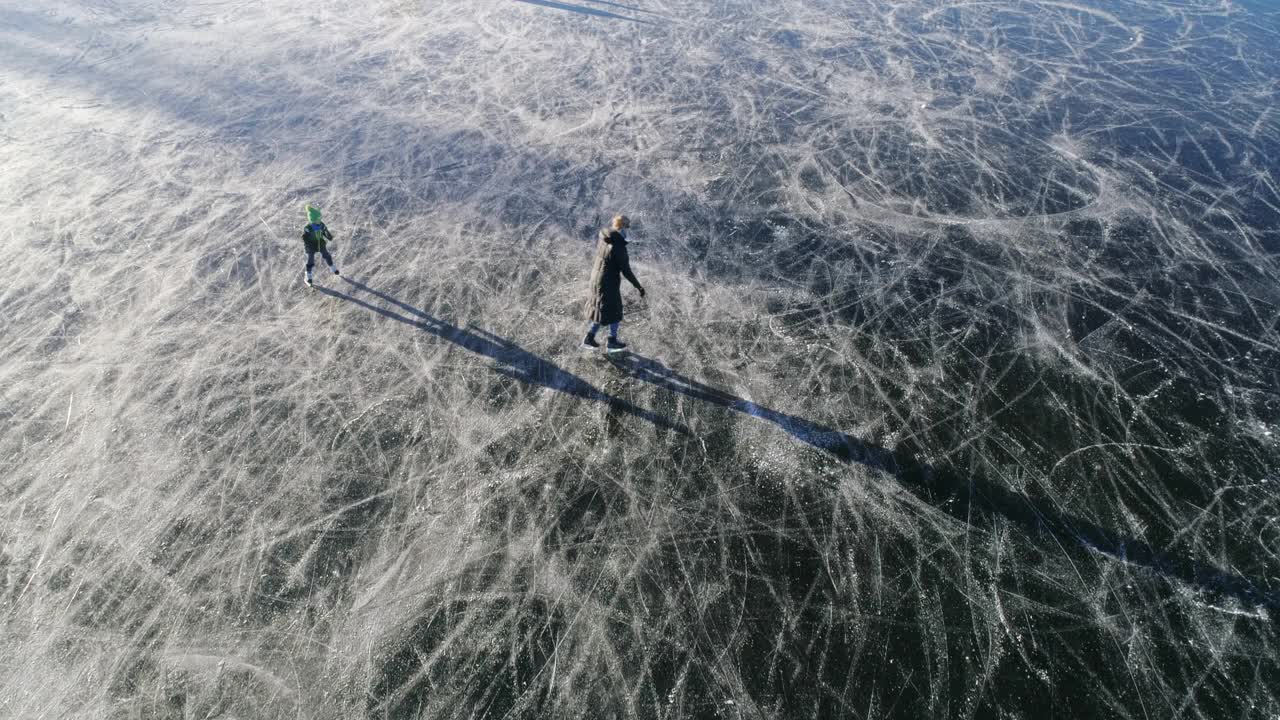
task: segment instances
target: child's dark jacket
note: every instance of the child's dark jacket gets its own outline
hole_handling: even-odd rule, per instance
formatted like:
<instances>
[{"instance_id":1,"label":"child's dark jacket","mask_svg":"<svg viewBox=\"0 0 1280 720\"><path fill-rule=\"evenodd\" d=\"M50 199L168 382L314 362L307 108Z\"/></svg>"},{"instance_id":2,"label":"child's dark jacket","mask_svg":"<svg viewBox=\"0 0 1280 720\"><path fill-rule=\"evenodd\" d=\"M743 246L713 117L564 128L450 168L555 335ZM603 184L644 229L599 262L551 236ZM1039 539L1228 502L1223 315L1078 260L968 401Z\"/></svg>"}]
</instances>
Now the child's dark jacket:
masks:
<instances>
[{"instance_id":1,"label":"child's dark jacket","mask_svg":"<svg viewBox=\"0 0 1280 720\"><path fill-rule=\"evenodd\" d=\"M331 233L323 223L314 223L306 226L302 232L302 236L306 252L313 253L320 251L324 251L328 242L333 240Z\"/></svg>"}]
</instances>

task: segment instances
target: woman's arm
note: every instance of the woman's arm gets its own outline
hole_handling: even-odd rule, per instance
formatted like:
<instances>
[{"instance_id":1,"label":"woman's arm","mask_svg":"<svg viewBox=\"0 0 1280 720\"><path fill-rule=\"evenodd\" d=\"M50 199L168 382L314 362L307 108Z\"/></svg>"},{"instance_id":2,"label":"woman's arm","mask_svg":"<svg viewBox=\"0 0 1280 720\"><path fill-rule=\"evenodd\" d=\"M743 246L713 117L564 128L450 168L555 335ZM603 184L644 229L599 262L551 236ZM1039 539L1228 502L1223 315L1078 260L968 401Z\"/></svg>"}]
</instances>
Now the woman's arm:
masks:
<instances>
[{"instance_id":1,"label":"woman's arm","mask_svg":"<svg viewBox=\"0 0 1280 720\"><path fill-rule=\"evenodd\" d=\"M635 276L631 268L629 261L629 254L624 250L619 259L619 264L622 275L639 291L641 297L645 297L645 291L641 284Z\"/></svg>"}]
</instances>

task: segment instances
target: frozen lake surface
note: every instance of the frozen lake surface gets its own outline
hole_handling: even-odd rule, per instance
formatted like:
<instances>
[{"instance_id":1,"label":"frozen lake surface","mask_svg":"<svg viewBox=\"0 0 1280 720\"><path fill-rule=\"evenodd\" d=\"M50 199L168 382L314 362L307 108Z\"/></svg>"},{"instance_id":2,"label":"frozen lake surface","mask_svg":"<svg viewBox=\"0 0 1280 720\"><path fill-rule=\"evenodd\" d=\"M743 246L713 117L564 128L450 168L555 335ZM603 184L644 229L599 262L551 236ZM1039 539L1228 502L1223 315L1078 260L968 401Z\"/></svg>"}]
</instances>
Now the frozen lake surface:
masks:
<instances>
[{"instance_id":1,"label":"frozen lake surface","mask_svg":"<svg viewBox=\"0 0 1280 720\"><path fill-rule=\"evenodd\" d=\"M0 0L0 718L1280 718L1280 15L1266 3L799 0L307 0ZM649 298L626 289L628 357L578 351L594 233L616 211L634 217L632 262ZM343 274L302 287L302 207L323 207Z\"/></svg>"}]
</instances>

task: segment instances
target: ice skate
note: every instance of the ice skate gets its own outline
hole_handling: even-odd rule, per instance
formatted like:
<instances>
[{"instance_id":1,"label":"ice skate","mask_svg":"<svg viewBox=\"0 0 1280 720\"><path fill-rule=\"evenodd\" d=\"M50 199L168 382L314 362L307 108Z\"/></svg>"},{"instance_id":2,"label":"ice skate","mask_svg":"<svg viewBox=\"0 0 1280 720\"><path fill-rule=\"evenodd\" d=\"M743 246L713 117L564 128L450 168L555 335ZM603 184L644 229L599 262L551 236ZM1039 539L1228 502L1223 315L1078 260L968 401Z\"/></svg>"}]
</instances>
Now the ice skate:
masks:
<instances>
[{"instance_id":1,"label":"ice skate","mask_svg":"<svg viewBox=\"0 0 1280 720\"><path fill-rule=\"evenodd\" d=\"M580 346L582 349L589 350L599 349L600 345L593 335L587 334L583 340Z\"/></svg>"},{"instance_id":2,"label":"ice skate","mask_svg":"<svg viewBox=\"0 0 1280 720\"><path fill-rule=\"evenodd\" d=\"M615 353L624 351L627 347L627 344L613 337L610 337L607 342L606 350L610 353Z\"/></svg>"},{"instance_id":3,"label":"ice skate","mask_svg":"<svg viewBox=\"0 0 1280 720\"><path fill-rule=\"evenodd\" d=\"M335 266L330 266L331 271L332 270L333 275L340 275L340 273L339 269Z\"/></svg>"},{"instance_id":4,"label":"ice skate","mask_svg":"<svg viewBox=\"0 0 1280 720\"><path fill-rule=\"evenodd\" d=\"M304 284L308 287L313 287L313 278L311 272L304 273Z\"/></svg>"}]
</instances>

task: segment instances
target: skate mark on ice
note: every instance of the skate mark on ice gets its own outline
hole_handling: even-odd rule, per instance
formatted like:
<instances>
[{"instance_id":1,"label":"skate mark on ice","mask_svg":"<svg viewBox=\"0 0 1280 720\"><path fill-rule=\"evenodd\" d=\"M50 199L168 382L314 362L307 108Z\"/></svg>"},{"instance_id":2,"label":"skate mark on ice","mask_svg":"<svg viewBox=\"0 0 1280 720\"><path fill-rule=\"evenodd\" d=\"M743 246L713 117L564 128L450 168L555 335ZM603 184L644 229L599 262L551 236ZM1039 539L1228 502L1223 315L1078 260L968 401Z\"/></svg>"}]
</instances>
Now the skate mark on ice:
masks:
<instances>
[{"instance_id":1,"label":"skate mark on ice","mask_svg":"<svg viewBox=\"0 0 1280 720\"><path fill-rule=\"evenodd\" d=\"M612 7L633 12L638 12L657 15L656 11L646 9L641 7L614 2L607 0L583 0L594 4Z\"/></svg>"},{"instance_id":2,"label":"skate mark on ice","mask_svg":"<svg viewBox=\"0 0 1280 720\"><path fill-rule=\"evenodd\" d=\"M621 20L642 24L653 24L652 22L622 15L604 10L561 2L557 2L553 0L515 0L523 3L568 11L579 14ZM613 5L611 2L603 4ZM627 8L633 10L638 10L634 8Z\"/></svg>"},{"instance_id":3,"label":"skate mark on ice","mask_svg":"<svg viewBox=\"0 0 1280 720\"><path fill-rule=\"evenodd\" d=\"M953 469L921 462L909 448L891 450L866 443L846 433L800 417L774 410L676 373L658 361L630 353L612 360L640 381L772 423L796 439L827 453L843 463L862 465L888 473L917 498L963 522L987 527L1000 517L1031 533L1046 535L1064 547L1074 546L1101 553L1200 589L1212 595L1229 596L1251 606L1280 610L1280 593L1246 577L1228 572L1198 560L1162 551L1139 539L1102 527L1083 518L1053 510L1029 496L1012 491L984 478L962 474Z\"/></svg>"}]
</instances>

